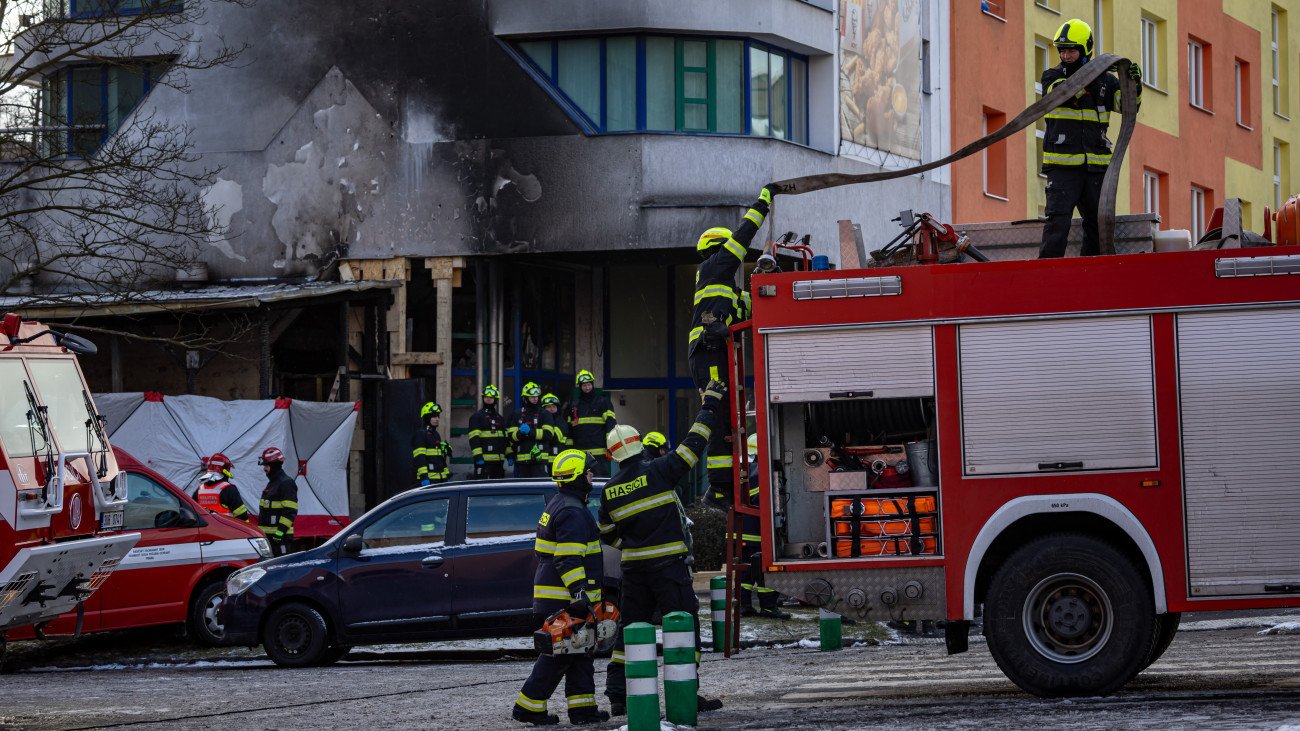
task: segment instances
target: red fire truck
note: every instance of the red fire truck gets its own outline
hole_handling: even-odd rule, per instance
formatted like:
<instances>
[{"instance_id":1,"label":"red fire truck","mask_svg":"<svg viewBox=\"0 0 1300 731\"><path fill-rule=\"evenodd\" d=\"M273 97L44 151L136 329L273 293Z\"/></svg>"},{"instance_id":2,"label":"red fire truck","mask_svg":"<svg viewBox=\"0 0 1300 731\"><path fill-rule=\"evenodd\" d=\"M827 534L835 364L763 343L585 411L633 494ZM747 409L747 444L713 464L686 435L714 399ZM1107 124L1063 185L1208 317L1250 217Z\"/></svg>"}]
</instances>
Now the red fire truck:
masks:
<instances>
[{"instance_id":1,"label":"red fire truck","mask_svg":"<svg viewBox=\"0 0 1300 731\"><path fill-rule=\"evenodd\" d=\"M1005 674L1023 689L1044 697L1107 694L1124 685L1165 651L1184 611L1300 606L1300 246L1154 252L1148 237L1144 253L1054 260L1017 260L754 274L752 319L734 329L733 384L752 374L753 390L736 401L750 404L759 442L761 561L768 587L847 617L862 620L943 620L949 653L963 652L979 606L989 650ZM744 442L744 413L738 415L738 443Z\"/></svg>"},{"instance_id":2,"label":"red fire truck","mask_svg":"<svg viewBox=\"0 0 1300 731\"><path fill-rule=\"evenodd\" d=\"M0 326L0 656L7 630L28 625L40 625L77 608L99 588L139 539L139 533L120 532L127 490L74 354L94 354L94 346L78 336L56 332L8 313Z\"/></svg>"}]
</instances>

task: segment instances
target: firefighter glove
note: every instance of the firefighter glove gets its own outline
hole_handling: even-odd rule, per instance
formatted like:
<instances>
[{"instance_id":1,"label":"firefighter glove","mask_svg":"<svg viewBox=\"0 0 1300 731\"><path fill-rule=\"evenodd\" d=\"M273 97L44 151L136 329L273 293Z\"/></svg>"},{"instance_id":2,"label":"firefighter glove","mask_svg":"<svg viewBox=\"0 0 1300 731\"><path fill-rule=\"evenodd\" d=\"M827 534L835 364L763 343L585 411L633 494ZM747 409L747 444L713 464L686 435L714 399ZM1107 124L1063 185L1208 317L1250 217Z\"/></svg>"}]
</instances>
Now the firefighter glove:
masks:
<instances>
[{"instance_id":1,"label":"firefighter glove","mask_svg":"<svg viewBox=\"0 0 1300 731\"><path fill-rule=\"evenodd\" d=\"M428 486L432 484L430 480L426 478L421 480L420 485L423 486Z\"/></svg>"},{"instance_id":2,"label":"firefighter glove","mask_svg":"<svg viewBox=\"0 0 1300 731\"><path fill-rule=\"evenodd\" d=\"M1128 77L1136 81L1142 81L1142 72L1140 66L1135 62L1130 62L1128 69Z\"/></svg>"},{"instance_id":3,"label":"firefighter glove","mask_svg":"<svg viewBox=\"0 0 1300 731\"><path fill-rule=\"evenodd\" d=\"M513 467L515 461L513 457L512 457L507 456L506 459L507 465Z\"/></svg>"},{"instance_id":4,"label":"firefighter glove","mask_svg":"<svg viewBox=\"0 0 1300 731\"><path fill-rule=\"evenodd\" d=\"M519 433L526 436L530 434L532 430L531 426L527 423L522 423L518 429Z\"/></svg>"},{"instance_id":5,"label":"firefighter glove","mask_svg":"<svg viewBox=\"0 0 1300 731\"><path fill-rule=\"evenodd\" d=\"M725 395L727 388L726 384L717 380L713 380L708 383L703 393L703 406L706 408L716 408L721 402Z\"/></svg>"},{"instance_id":6,"label":"firefighter glove","mask_svg":"<svg viewBox=\"0 0 1300 731\"><path fill-rule=\"evenodd\" d=\"M540 444L535 443L530 451L530 455L535 457L541 454L543 450Z\"/></svg>"},{"instance_id":7,"label":"firefighter glove","mask_svg":"<svg viewBox=\"0 0 1300 731\"><path fill-rule=\"evenodd\" d=\"M775 186L770 184L765 186L760 193L760 200L770 205L773 197L777 192Z\"/></svg>"},{"instance_id":8,"label":"firefighter glove","mask_svg":"<svg viewBox=\"0 0 1300 731\"><path fill-rule=\"evenodd\" d=\"M715 319L710 322L704 324L704 333L714 338L725 339L729 336L729 329L725 323L719 319Z\"/></svg>"}]
</instances>

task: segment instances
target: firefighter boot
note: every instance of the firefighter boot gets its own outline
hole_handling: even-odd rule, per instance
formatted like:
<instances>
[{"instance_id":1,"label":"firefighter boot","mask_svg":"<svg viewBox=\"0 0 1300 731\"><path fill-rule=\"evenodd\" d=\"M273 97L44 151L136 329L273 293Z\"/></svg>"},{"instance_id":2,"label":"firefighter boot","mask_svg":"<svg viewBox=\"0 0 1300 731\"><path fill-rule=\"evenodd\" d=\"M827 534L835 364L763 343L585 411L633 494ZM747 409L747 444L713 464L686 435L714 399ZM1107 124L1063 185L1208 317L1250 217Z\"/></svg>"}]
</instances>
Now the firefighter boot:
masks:
<instances>
[{"instance_id":1,"label":"firefighter boot","mask_svg":"<svg viewBox=\"0 0 1300 731\"><path fill-rule=\"evenodd\" d=\"M697 694L697 712L706 712L720 710L723 706L723 702L719 699L709 699Z\"/></svg>"},{"instance_id":2,"label":"firefighter boot","mask_svg":"<svg viewBox=\"0 0 1300 731\"><path fill-rule=\"evenodd\" d=\"M598 723L602 723L610 719L610 713L606 711L588 707L569 712L569 720L571 725L584 725Z\"/></svg>"},{"instance_id":3,"label":"firefighter boot","mask_svg":"<svg viewBox=\"0 0 1300 731\"><path fill-rule=\"evenodd\" d=\"M554 725L559 723L558 715L550 714L544 711L528 711L517 706L512 709L512 718L517 721L524 723L535 725Z\"/></svg>"},{"instance_id":4,"label":"firefighter boot","mask_svg":"<svg viewBox=\"0 0 1300 731\"><path fill-rule=\"evenodd\" d=\"M758 612L758 616L764 618L784 620L792 618L790 614L779 609L778 593L775 590L759 586L757 590L760 608Z\"/></svg>"},{"instance_id":5,"label":"firefighter boot","mask_svg":"<svg viewBox=\"0 0 1300 731\"><path fill-rule=\"evenodd\" d=\"M751 596L751 584L742 583L739 597L740 603L740 617L752 617L758 614L752 605Z\"/></svg>"},{"instance_id":6,"label":"firefighter boot","mask_svg":"<svg viewBox=\"0 0 1300 731\"><path fill-rule=\"evenodd\" d=\"M610 698L610 714L613 716L621 716L626 715L626 698L618 699Z\"/></svg>"}]
</instances>

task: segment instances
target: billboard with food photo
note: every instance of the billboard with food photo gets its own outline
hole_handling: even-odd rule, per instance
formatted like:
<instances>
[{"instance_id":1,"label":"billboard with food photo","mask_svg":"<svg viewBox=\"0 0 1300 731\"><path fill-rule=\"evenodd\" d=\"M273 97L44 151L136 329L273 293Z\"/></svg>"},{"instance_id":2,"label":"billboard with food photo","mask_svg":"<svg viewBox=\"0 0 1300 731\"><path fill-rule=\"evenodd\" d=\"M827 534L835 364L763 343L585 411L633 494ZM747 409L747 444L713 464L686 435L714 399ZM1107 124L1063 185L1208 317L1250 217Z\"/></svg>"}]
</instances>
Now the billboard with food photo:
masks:
<instances>
[{"instance_id":1,"label":"billboard with food photo","mask_svg":"<svg viewBox=\"0 0 1300 731\"><path fill-rule=\"evenodd\" d=\"M841 135L843 140L912 159L920 159L920 0L840 0L840 63Z\"/></svg>"}]
</instances>

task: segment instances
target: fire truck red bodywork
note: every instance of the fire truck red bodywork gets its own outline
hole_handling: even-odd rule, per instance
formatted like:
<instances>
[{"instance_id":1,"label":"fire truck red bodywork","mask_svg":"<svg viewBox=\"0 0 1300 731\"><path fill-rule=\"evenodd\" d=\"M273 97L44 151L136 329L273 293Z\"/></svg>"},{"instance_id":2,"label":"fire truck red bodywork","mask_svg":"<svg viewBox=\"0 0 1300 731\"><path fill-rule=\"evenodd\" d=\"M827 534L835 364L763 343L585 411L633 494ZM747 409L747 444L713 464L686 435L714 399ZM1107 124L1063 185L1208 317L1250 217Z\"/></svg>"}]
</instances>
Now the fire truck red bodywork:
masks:
<instances>
[{"instance_id":1,"label":"fire truck red bodywork","mask_svg":"<svg viewBox=\"0 0 1300 731\"><path fill-rule=\"evenodd\" d=\"M1191 551L1214 549L1205 541L1189 547L1189 523L1204 517L1188 504L1184 424L1179 357L1179 318L1208 313L1300 313L1300 247L1271 247L1065 259L954 264L856 270L755 274L752 279L753 316L747 325L752 346L755 415L761 480L762 561L769 586L845 614L870 619L945 619L957 624L974 619L992 575L1012 551L1030 538L1063 530L1100 531L1111 541L1123 545L1149 578L1155 613L1293 606L1300 605L1300 585L1246 577L1242 586L1264 583L1265 591L1222 589L1188 580ZM933 345L933 430L938 452L939 555L805 558L787 546L794 471L802 469L797 455L811 444L793 444L775 420L783 412L769 394L769 339L784 333L868 331L889 327L928 326ZM967 474L960 331L969 325L1081 321L1100 318L1146 318L1149 323L1155 466L1023 474ZM795 300L794 283L878 277L901 277L899 294ZM1250 487L1227 480L1223 490L1241 503L1237 507L1267 516L1253 522L1259 532L1286 528L1274 491L1252 497ZM914 577L933 601L929 605L881 602L882 584L891 589ZM1277 344L1280 353L1300 354L1300 335L1284 334ZM1300 474L1279 477L1295 497L1300 495ZM1295 411L1300 409L1300 388L1283 394ZM1223 439L1249 440L1253 435L1224 428ZM1226 547L1251 539L1225 535ZM1231 259L1253 274L1232 273ZM846 603L845 596L857 589L856 606ZM1225 369L1243 368L1243 364L1225 361ZM817 367L815 356L807 358L809 371ZM1295 372L1275 375L1295 381Z\"/></svg>"}]
</instances>

